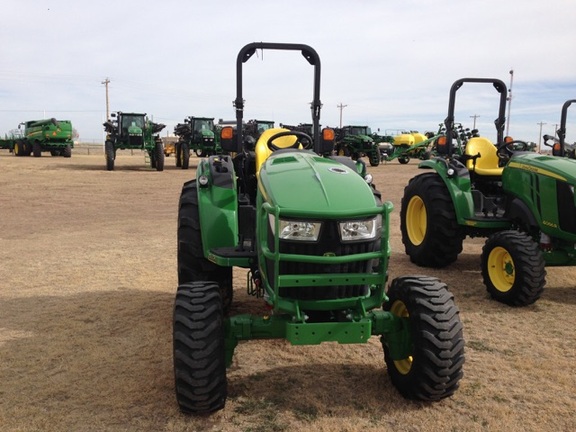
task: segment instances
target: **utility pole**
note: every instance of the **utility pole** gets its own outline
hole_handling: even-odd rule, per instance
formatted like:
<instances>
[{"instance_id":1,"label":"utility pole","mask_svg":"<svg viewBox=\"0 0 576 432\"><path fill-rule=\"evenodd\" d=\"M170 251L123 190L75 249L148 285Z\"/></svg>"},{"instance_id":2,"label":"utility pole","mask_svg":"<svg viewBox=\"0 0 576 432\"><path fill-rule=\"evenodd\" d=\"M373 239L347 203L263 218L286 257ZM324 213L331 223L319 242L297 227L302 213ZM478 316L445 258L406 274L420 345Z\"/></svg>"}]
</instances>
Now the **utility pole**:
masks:
<instances>
[{"instance_id":1,"label":"utility pole","mask_svg":"<svg viewBox=\"0 0 576 432\"><path fill-rule=\"evenodd\" d=\"M475 115L470 116L470 118L473 118L473 129L476 129L476 119L481 116L479 115L473 114Z\"/></svg>"},{"instance_id":2,"label":"utility pole","mask_svg":"<svg viewBox=\"0 0 576 432\"><path fill-rule=\"evenodd\" d=\"M340 109L340 126L338 127L342 128L342 114L343 108L347 107L347 105L344 105L341 103L336 107Z\"/></svg>"},{"instance_id":3,"label":"utility pole","mask_svg":"<svg viewBox=\"0 0 576 432\"><path fill-rule=\"evenodd\" d=\"M512 69L509 71L510 75L510 85L508 91L508 95L507 99L508 103L508 112L506 122L507 120L506 127L506 135L509 136L509 128L511 113L512 90L514 70Z\"/></svg>"},{"instance_id":4,"label":"utility pole","mask_svg":"<svg viewBox=\"0 0 576 432\"><path fill-rule=\"evenodd\" d=\"M110 80L108 77L100 84L104 84L105 85L106 97L106 120L109 120L110 118L109 103L109 86Z\"/></svg>"},{"instance_id":5,"label":"utility pole","mask_svg":"<svg viewBox=\"0 0 576 432\"><path fill-rule=\"evenodd\" d=\"M557 124L555 124L554 127L554 136L555 136L559 135L557 134L557 130L559 125Z\"/></svg>"},{"instance_id":6,"label":"utility pole","mask_svg":"<svg viewBox=\"0 0 576 432\"><path fill-rule=\"evenodd\" d=\"M548 124L545 122L540 121L542 122L537 123L540 127L539 135L538 148L538 153L540 153L541 147L542 130L542 126Z\"/></svg>"}]
</instances>

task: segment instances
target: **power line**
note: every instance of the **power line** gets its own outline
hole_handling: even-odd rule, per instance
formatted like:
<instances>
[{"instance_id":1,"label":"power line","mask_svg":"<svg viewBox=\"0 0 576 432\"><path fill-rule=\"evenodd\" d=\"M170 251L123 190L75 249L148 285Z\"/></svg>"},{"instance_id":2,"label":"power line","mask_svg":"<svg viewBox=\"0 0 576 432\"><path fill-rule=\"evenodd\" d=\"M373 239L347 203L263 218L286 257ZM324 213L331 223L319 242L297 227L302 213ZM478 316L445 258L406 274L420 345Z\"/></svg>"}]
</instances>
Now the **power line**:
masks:
<instances>
[{"instance_id":1,"label":"power line","mask_svg":"<svg viewBox=\"0 0 576 432\"><path fill-rule=\"evenodd\" d=\"M540 127L539 137L538 146L538 152L540 152L541 146L542 130L542 126L548 124L545 122L540 121L542 122L537 123Z\"/></svg>"},{"instance_id":2,"label":"power line","mask_svg":"<svg viewBox=\"0 0 576 432\"><path fill-rule=\"evenodd\" d=\"M481 116L475 114L468 117L473 118L473 129L476 129L476 119Z\"/></svg>"},{"instance_id":3,"label":"power line","mask_svg":"<svg viewBox=\"0 0 576 432\"><path fill-rule=\"evenodd\" d=\"M343 105L341 102L338 106L337 104L337 108L339 108L340 112L340 126L338 127L342 128L342 114L343 108L347 107L349 105Z\"/></svg>"},{"instance_id":4,"label":"power line","mask_svg":"<svg viewBox=\"0 0 576 432\"><path fill-rule=\"evenodd\" d=\"M106 93L106 117L107 121L110 117L109 102L109 86L110 80L108 77L100 84L104 84L105 85Z\"/></svg>"}]
</instances>

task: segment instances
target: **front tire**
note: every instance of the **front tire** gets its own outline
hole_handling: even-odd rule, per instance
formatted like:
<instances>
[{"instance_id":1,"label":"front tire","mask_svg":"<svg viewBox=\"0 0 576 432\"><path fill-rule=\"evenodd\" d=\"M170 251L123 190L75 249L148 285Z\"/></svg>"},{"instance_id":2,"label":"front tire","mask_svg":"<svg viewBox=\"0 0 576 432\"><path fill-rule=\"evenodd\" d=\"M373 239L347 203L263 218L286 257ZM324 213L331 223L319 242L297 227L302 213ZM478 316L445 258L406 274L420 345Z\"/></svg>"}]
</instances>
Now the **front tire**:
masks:
<instances>
[{"instance_id":1,"label":"front tire","mask_svg":"<svg viewBox=\"0 0 576 432\"><path fill-rule=\"evenodd\" d=\"M420 266L439 268L444 267L455 261L462 250L462 244L465 236L462 229L458 224L452 200L448 190L440 176L434 173L425 173L412 178L404 190L400 211L402 240L405 247L405 252L409 255L412 262Z\"/></svg>"},{"instance_id":2,"label":"front tire","mask_svg":"<svg viewBox=\"0 0 576 432\"><path fill-rule=\"evenodd\" d=\"M156 165L155 167L157 171L163 171L164 169L164 163L165 159L163 143L159 138L155 143L154 152Z\"/></svg>"},{"instance_id":3,"label":"front tire","mask_svg":"<svg viewBox=\"0 0 576 432\"><path fill-rule=\"evenodd\" d=\"M410 355L403 359L392 359L385 335L381 338L385 360L391 381L401 394L408 399L435 401L451 396L459 388L459 380L463 377L464 351L463 326L459 317L459 311L446 285L435 278L423 276L408 276L394 279L388 291L389 301L384 305L384 309L404 319L409 328L410 338Z\"/></svg>"},{"instance_id":4,"label":"front tire","mask_svg":"<svg viewBox=\"0 0 576 432\"><path fill-rule=\"evenodd\" d=\"M180 285L176 295L173 319L173 354L176 396L181 411L185 413L198 414L204 414L216 411L224 408L227 396L227 385L225 355L224 322L219 286L213 282L196 282Z\"/></svg>"},{"instance_id":5,"label":"front tire","mask_svg":"<svg viewBox=\"0 0 576 432\"><path fill-rule=\"evenodd\" d=\"M42 151L41 144L37 141L35 141L32 145L32 152L34 157L41 157L42 153Z\"/></svg>"},{"instance_id":6,"label":"front tire","mask_svg":"<svg viewBox=\"0 0 576 432\"><path fill-rule=\"evenodd\" d=\"M531 237L524 233L516 231L501 231L489 237L482 249L481 262L483 281L490 296L498 301L511 306L524 306L534 303L541 295L544 289L546 272L544 259L541 251Z\"/></svg>"},{"instance_id":7,"label":"front tire","mask_svg":"<svg viewBox=\"0 0 576 432\"><path fill-rule=\"evenodd\" d=\"M190 149L188 145L189 144L183 143L181 146L181 168L184 169L188 169L189 167L190 153Z\"/></svg>"},{"instance_id":8,"label":"front tire","mask_svg":"<svg viewBox=\"0 0 576 432\"><path fill-rule=\"evenodd\" d=\"M68 145L70 144L66 145L62 151L61 155L66 158L70 158L72 155L72 149L70 145Z\"/></svg>"},{"instance_id":9,"label":"front tire","mask_svg":"<svg viewBox=\"0 0 576 432\"><path fill-rule=\"evenodd\" d=\"M178 237L177 256L178 280L179 285L189 282L210 280L217 282L220 288L224 311L228 312L231 306L233 298L233 289L232 268L219 266L206 259L204 255L202 240L196 179L185 183L182 190L179 205L177 239Z\"/></svg>"},{"instance_id":10,"label":"front tire","mask_svg":"<svg viewBox=\"0 0 576 432\"><path fill-rule=\"evenodd\" d=\"M109 171L115 170L114 169L115 152L114 148L113 143L110 141L106 141L105 143L105 147L106 169Z\"/></svg>"}]
</instances>

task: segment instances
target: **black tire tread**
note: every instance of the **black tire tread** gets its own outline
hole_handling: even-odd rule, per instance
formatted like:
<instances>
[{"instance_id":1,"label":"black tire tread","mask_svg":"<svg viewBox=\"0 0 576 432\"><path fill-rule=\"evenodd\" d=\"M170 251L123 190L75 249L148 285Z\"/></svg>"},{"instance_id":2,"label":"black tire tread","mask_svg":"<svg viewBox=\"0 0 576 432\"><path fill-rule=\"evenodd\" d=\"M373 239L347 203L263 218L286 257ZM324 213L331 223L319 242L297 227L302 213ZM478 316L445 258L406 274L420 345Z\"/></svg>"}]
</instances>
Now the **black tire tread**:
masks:
<instances>
[{"instance_id":1,"label":"black tire tread","mask_svg":"<svg viewBox=\"0 0 576 432\"><path fill-rule=\"evenodd\" d=\"M405 276L393 280L388 292L390 301L384 305L384 310L389 310L394 301L399 300L403 302L408 310L413 352L412 351L413 362L409 374L403 375L397 371L394 361L390 358L384 335L382 341L386 362L391 380L402 395L409 399L428 401L436 401L453 395L459 386L459 382L463 375L464 351L463 326L459 317L459 311L454 302L454 298L445 285L436 278L424 276Z\"/></svg>"},{"instance_id":2,"label":"black tire tread","mask_svg":"<svg viewBox=\"0 0 576 432\"><path fill-rule=\"evenodd\" d=\"M227 396L227 384L225 360L224 325L222 306L219 286L213 282L194 282L180 285L177 292L174 306L173 329L173 352L176 395L180 409L183 413L205 414L224 408Z\"/></svg>"},{"instance_id":3,"label":"black tire tread","mask_svg":"<svg viewBox=\"0 0 576 432\"><path fill-rule=\"evenodd\" d=\"M410 256L410 260L419 266L437 268L445 267L455 261L462 250L462 244L465 236L464 232L457 222L453 202L444 182L437 173L425 173L412 178L404 190L400 212L402 241L405 247L405 252ZM417 246L411 243L407 233L406 224L406 214L408 203L413 196L419 196L424 202L427 213L427 230L423 243Z\"/></svg>"},{"instance_id":4,"label":"black tire tread","mask_svg":"<svg viewBox=\"0 0 576 432\"><path fill-rule=\"evenodd\" d=\"M536 242L528 234L518 231L508 230L495 233L487 239L482 249L481 262L481 270L483 281L490 296L494 299L510 306L526 306L534 303L540 298L544 290L546 274L544 258ZM514 285L507 293L502 293L495 288L490 279L488 271L488 255L495 246L500 246L506 249L514 259L516 277Z\"/></svg>"}]
</instances>

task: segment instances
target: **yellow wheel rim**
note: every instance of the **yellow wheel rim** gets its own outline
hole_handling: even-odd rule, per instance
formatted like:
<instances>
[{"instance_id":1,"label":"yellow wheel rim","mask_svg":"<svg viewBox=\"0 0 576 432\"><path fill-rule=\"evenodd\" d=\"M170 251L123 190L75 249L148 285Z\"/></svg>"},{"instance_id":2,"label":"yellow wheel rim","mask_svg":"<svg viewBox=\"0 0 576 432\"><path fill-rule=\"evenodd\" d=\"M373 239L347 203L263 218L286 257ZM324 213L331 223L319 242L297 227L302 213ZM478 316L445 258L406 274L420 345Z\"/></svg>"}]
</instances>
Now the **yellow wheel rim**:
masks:
<instances>
[{"instance_id":1,"label":"yellow wheel rim","mask_svg":"<svg viewBox=\"0 0 576 432\"><path fill-rule=\"evenodd\" d=\"M407 375L410 371L413 363L413 356L409 356L400 360L394 360L395 367L399 373L403 375ZM396 316L404 318L408 318L409 316L408 310L405 304L401 300L396 300L392 305L390 312Z\"/></svg>"},{"instance_id":2,"label":"yellow wheel rim","mask_svg":"<svg viewBox=\"0 0 576 432\"><path fill-rule=\"evenodd\" d=\"M514 284L515 278L515 268L513 259L506 249L502 247L495 247L489 254L487 263L489 279L497 290L504 293L509 291Z\"/></svg>"},{"instance_id":3,"label":"yellow wheel rim","mask_svg":"<svg viewBox=\"0 0 576 432\"><path fill-rule=\"evenodd\" d=\"M426 234L427 226L427 214L425 205L422 199L418 196L413 196L408 203L406 214L406 227L408 238L413 245L418 246L423 242Z\"/></svg>"}]
</instances>

